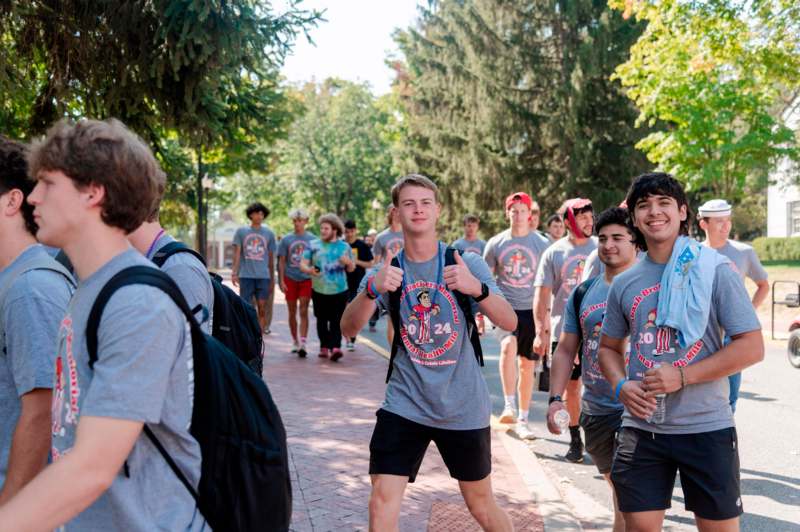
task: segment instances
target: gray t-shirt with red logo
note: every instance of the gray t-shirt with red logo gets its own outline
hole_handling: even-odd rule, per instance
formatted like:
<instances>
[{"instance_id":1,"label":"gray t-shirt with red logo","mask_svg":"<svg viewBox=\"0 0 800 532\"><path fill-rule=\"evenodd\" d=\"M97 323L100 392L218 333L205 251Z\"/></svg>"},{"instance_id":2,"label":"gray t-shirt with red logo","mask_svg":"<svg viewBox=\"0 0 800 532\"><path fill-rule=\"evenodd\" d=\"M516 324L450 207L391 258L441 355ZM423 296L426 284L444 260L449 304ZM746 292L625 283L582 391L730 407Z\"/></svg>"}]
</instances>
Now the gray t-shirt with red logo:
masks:
<instances>
[{"instance_id":1,"label":"gray t-shirt with red logo","mask_svg":"<svg viewBox=\"0 0 800 532\"><path fill-rule=\"evenodd\" d=\"M762 329L741 279L728 262L718 265L714 273L711 304L708 322L704 336L685 350L678 345L675 332L672 328L655 326L662 274L666 265L655 263L647 255L631 268L615 277L609 291L606 311L601 334L618 339L629 337L630 354L627 372L630 380L642 380L646 371L656 363L686 366L704 359L720 350L723 345L722 328L732 336ZM656 425L633 416L626 410L623 416L623 426L630 426L657 433L686 434L715 431L734 426L733 415L729 403L729 386L727 377L715 381L689 385L666 396L666 415L664 423Z\"/></svg>"},{"instance_id":2,"label":"gray t-shirt with red logo","mask_svg":"<svg viewBox=\"0 0 800 532\"><path fill-rule=\"evenodd\" d=\"M277 257L285 257L285 274L287 278L297 282L307 280L311 278L308 274L303 273L300 269L300 265L305 251L316 238L314 235L308 232L304 232L303 234L289 233L282 238L278 247Z\"/></svg>"},{"instance_id":3,"label":"gray t-shirt with red logo","mask_svg":"<svg viewBox=\"0 0 800 532\"><path fill-rule=\"evenodd\" d=\"M534 230L521 237L513 237L510 228L489 239L484 252L484 258L489 267L494 270L498 285L505 297L515 310L532 310L534 290L533 283L540 260L549 245L549 241Z\"/></svg>"},{"instance_id":4,"label":"gray t-shirt with red logo","mask_svg":"<svg viewBox=\"0 0 800 532\"><path fill-rule=\"evenodd\" d=\"M382 260L387 252L391 252L397 254L404 246L404 236L402 231L391 231L391 228L387 228L376 236L372 250L373 255L375 259Z\"/></svg>"},{"instance_id":5,"label":"gray t-shirt with red logo","mask_svg":"<svg viewBox=\"0 0 800 532\"><path fill-rule=\"evenodd\" d=\"M598 247L594 238L589 238L584 244L577 246L570 241L569 237L564 237L551 245L542 256L536 275L534 286L538 287L542 286L551 288L553 296L551 315L552 338L555 342L561 334L563 322L562 316L569 296L575 288L582 280L587 258Z\"/></svg>"},{"instance_id":6,"label":"gray t-shirt with red logo","mask_svg":"<svg viewBox=\"0 0 800 532\"><path fill-rule=\"evenodd\" d=\"M239 278L264 279L271 279L271 274L269 267L269 254L276 252L276 241L274 233L269 229L263 226L256 228L248 226L237 229L232 243L240 248Z\"/></svg>"},{"instance_id":7,"label":"gray t-shirt with red logo","mask_svg":"<svg viewBox=\"0 0 800 532\"><path fill-rule=\"evenodd\" d=\"M397 259L405 272L400 305L400 345L382 408L410 420L427 426L455 430L472 430L488 427L490 423L491 404L488 389L468 336L465 319L453 293L447 289L442 272L445 260L445 245L440 243L438 256L428 261L419 263L406 260L402 252ZM492 294L500 293L484 261L476 253L463 254L463 260L476 278L487 285ZM382 308L389 309L389 294L385 293L377 301ZM364 289L368 278L377 270L373 269L362 282L360 289ZM473 312L477 312L478 305L473 301Z\"/></svg>"},{"instance_id":8,"label":"gray t-shirt with red logo","mask_svg":"<svg viewBox=\"0 0 800 532\"><path fill-rule=\"evenodd\" d=\"M607 303L607 297L610 286L602 277L596 279L585 293L580 305L579 315L576 315L574 305L575 291L572 292L565 307L563 333L579 334L579 322L582 336L581 369L581 376L584 387L582 398L582 411L589 415L606 415L619 412L623 409L622 404L614 398L613 390L601 371L598 358L599 340Z\"/></svg>"}]
</instances>

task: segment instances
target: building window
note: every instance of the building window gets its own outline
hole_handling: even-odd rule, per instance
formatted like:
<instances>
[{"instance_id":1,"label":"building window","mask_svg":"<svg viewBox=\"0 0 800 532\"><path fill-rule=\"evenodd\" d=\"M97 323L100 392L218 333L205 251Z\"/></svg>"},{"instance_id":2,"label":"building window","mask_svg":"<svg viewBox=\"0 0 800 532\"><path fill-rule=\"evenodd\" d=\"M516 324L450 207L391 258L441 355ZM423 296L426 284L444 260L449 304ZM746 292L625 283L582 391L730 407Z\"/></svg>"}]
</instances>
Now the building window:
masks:
<instances>
[{"instance_id":1,"label":"building window","mask_svg":"<svg viewBox=\"0 0 800 532\"><path fill-rule=\"evenodd\" d=\"M788 204L788 222L789 236L793 236L800 235L800 201L793 201Z\"/></svg>"}]
</instances>

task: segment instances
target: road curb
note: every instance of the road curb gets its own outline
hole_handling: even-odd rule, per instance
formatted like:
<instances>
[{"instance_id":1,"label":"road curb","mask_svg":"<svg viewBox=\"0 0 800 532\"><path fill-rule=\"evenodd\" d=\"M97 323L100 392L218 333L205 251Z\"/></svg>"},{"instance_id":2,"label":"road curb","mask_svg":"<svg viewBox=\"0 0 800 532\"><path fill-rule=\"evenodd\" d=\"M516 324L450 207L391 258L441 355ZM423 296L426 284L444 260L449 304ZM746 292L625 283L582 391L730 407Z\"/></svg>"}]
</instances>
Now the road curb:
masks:
<instances>
[{"instance_id":1,"label":"road curb","mask_svg":"<svg viewBox=\"0 0 800 532\"><path fill-rule=\"evenodd\" d=\"M500 440L509 454L535 503L544 521L544 527L546 531L583 531L582 527L569 506L563 499L559 491L542 467L537 457L524 442L513 437L506 431L497 430Z\"/></svg>"}]
</instances>

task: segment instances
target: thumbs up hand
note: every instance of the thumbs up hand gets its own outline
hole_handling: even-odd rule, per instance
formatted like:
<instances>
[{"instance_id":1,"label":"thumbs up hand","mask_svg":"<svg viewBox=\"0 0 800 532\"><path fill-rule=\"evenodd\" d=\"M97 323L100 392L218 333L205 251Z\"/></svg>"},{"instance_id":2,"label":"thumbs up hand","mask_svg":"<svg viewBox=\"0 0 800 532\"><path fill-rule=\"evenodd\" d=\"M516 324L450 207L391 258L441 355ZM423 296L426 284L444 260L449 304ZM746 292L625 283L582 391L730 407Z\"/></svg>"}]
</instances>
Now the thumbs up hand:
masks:
<instances>
[{"instance_id":1,"label":"thumbs up hand","mask_svg":"<svg viewBox=\"0 0 800 532\"><path fill-rule=\"evenodd\" d=\"M397 253L389 251L385 257L381 268L375 275L373 283L373 288L380 294L397 290L402 285L403 277L403 271L401 268L392 266L391 262Z\"/></svg>"},{"instance_id":2,"label":"thumbs up hand","mask_svg":"<svg viewBox=\"0 0 800 532\"><path fill-rule=\"evenodd\" d=\"M481 295L481 283L472 273L461 256L461 252L457 252L453 255L457 264L444 267L443 277L448 289L452 291L457 290L466 295L476 297Z\"/></svg>"}]
</instances>

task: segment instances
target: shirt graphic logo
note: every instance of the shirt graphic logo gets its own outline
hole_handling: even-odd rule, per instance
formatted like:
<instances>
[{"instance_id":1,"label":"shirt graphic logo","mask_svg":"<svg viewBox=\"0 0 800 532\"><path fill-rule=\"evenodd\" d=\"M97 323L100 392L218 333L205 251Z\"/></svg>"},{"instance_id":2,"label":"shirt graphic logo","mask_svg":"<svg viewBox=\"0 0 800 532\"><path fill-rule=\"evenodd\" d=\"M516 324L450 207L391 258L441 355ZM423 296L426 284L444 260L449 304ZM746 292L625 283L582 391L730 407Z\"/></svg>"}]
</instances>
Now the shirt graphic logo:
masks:
<instances>
[{"instance_id":1,"label":"shirt graphic logo","mask_svg":"<svg viewBox=\"0 0 800 532\"><path fill-rule=\"evenodd\" d=\"M298 269L304 252L306 248L306 241L298 240L290 244L288 252L289 258L289 262L290 266Z\"/></svg>"},{"instance_id":2,"label":"shirt graphic logo","mask_svg":"<svg viewBox=\"0 0 800 532\"><path fill-rule=\"evenodd\" d=\"M538 260L529 249L522 245L518 244L512 244L504 249L499 258L499 262L502 266L502 271L505 283L511 286L518 287L529 286L531 283L535 274Z\"/></svg>"},{"instance_id":3,"label":"shirt graphic logo","mask_svg":"<svg viewBox=\"0 0 800 532\"><path fill-rule=\"evenodd\" d=\"M52 435L54 440L65 435L67 426L76 426L78 421L79 413L80 386L78 380L77 364L73 354L73 333L71 316L67 315L62 321L59 332L59 349L55 364L54 385L51 406L51 421ZM54 443L50 448L54 461L61 457L61 453Z\"/></svg>"},{"instance_id":4,"label":"shirt graphic logo","mask_svg":"<svg viewBox=\"0 0 800 532\"><path fill-rule=\"evenodd\" d=\"M257 233L250 233L244 238L243 247L245 260L265 260L267 252L267 243L265 238L261 235Z\"/></svg>"},{"instance_id":5,"label":"shirt graphic logo","mask_svg":"<svg viewBox=\"0 0 800 532\"><path fill-rule=\"evenodd\" d=\"M441 357L452 349L458 339L458 328L460 321L457 311L457 305L452 295L445 287L433 282L418 281L404 288L401 297L409 311L401 327L400 334L403 346L413 362L426 366L442 366L455 364L457 359L442 359Z\"/></svg>"},{"instance_id":6,"label":"shirt graphic logo","mask_svg":"<svg viewBox=\"0 0 800 532\"><path fill-rule=\"evenodd\" d=\"M636 336L632 338L633 350L638 360L645 368L650 369L663 356L679 353L676 337L672 328L668 327L660 327L656 325L657 313L657 308L651 308L646 314L643 325ZM651 287L645 288L634 298L630 313L631 322L635 324L640 310L640 306L645 300L658 294L660 290L660 282ZM699 353L704 345L702 340L698 340L681 356L677 360L666 362L676 367L686 367Z\"/></svg>"},{"instance_id":7,"label":"shirt graphic logo","mask_svg":"<svg viewBox=\"0 0 800 532\"><path fill-rule=\"evenodd\" d=\"M384 247L387 253L391 253L396 254L402 250L404 246L404 239L397 237L389 239L386 243Z\"/></svg>"},{"instance_id":8,"label":"shirt graphic logo","mask_svg":"<svg viewBox=\"0 0 800 532\"><path fill-rule=\"evenodd\" d=\"M587 255L574 255L566 259L561 269L561 277L563 280L563 285L566 287L567 297L574 287L580 283L586 263Z\"/></svg>"}]
</instances>

